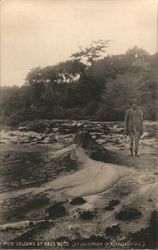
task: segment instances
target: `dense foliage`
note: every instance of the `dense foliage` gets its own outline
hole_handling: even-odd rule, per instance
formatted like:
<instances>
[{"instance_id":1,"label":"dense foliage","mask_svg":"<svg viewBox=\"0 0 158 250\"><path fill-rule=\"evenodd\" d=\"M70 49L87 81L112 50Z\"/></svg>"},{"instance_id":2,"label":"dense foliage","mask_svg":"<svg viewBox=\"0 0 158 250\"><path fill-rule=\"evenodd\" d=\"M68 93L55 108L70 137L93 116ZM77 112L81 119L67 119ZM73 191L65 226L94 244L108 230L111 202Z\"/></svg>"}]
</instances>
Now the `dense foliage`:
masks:
<instances>
[{"instance_id":1,"label":"dense foliage","mask_svg":"<svg viewBox=\"0 0 158 250\"><path fill-rule=\"evenodd\" d=\"M13 125L26 120L43 119L82 119L105 120L123 120L127 108L131 99L136 98L144 114L145 119L157 120L158 110L158 54L150 55L145 51L136 47L127 51L125 54L108 56L104 57L104 49L107 47L108 41L100 41L99 44L93 44L84 50L81 47L80 51L72 55L72 59L55 65L42 68L38 67L33 69L27 74L25 84L21 87L1 87L1 95L0 99L1 111L1 122L7 124Z\"/></svg>"}]
</instances>

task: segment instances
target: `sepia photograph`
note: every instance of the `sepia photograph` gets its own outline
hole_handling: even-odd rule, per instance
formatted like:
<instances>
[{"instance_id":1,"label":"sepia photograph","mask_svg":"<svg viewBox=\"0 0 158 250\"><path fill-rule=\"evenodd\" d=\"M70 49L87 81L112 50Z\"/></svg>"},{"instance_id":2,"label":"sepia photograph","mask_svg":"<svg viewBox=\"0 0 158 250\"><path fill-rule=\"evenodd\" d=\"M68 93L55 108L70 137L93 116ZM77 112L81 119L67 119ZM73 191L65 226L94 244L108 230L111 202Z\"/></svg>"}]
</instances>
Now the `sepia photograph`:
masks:
<instances>
[{"instance_id":1,"label":"sepia photograph","mask_svg":"<svg viewBox=\"0 0 158 250\"><path fill-rule=\"evenodd\" d=\"M158 0L0 0L0 7L0 60L1 64L0 71L0 235L0 249L158 249Z\"/></svg>"}]
</instances>

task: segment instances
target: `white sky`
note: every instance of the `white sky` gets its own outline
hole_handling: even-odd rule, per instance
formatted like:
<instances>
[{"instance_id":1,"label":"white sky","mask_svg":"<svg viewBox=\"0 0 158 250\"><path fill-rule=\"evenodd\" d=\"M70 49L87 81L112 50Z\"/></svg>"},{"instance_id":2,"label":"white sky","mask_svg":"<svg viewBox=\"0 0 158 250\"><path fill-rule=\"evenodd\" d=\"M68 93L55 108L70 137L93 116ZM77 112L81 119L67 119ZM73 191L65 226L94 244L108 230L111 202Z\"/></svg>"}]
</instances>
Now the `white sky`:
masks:
<instances>
[{"instance_id":1,"label":"white sky","mask_svg":"<svg viewBox=\"0 0 158 250\"><path fill-rule=\"evenodd\" d=\"M136 46L143 48L147 51L152 54L156 52L157 21L156 10L156 0L1 0L1 84L10 86L15 84L19 85L23 84L24 79L29 70L34 67L41 66L52 65L64 60L68 59L70 55L78 50L78 46L88 46L94 40L103 39L112 41L107 52L109 54L123 53L129 48Z\"/></svg>"}]
</instances>

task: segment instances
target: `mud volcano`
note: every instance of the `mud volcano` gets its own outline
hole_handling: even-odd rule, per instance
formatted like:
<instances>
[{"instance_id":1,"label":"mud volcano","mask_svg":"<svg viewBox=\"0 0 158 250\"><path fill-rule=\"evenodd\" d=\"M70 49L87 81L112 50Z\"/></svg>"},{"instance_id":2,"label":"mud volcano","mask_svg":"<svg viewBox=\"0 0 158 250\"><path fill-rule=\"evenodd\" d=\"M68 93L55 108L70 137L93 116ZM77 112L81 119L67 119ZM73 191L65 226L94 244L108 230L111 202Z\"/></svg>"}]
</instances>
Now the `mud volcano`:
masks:
<instances>
[{"instance_id":1,"label":"mud volcano","mask_svg":"<svg viewBox=\"0 0 158 250\"><path fill-rule=\"evenodd\" d=\"M64 154L70 154L70 158L75 161L77 165L79 170L73 174L67 175L56 180L50 185L54 192L56 190L62 197L69 198L73 198L77 197L90 195L98 193L103 191L109 188L121 178L127 175L133 171L125 167L120 166L108 163L113 161L113 155L111 152L100 145L92 138L88 132L79 132L75 137L72 145L64 149Z\"/></svg>"},{"instance_id":2,"label":"mud volcano","mask_svg":"<svg viewBox=\"0 0 158 250\"><path fill-rule=\"evenodd\" d=\"M81 132L77 133L75 137L73 143L85 149L88 154L90 158L98 161L109 162L114 163L115 162L115 158L113 153L110 151L106 149L100 144L97 143L86 130L85 132Z\"/></svg>"}]
</instances>

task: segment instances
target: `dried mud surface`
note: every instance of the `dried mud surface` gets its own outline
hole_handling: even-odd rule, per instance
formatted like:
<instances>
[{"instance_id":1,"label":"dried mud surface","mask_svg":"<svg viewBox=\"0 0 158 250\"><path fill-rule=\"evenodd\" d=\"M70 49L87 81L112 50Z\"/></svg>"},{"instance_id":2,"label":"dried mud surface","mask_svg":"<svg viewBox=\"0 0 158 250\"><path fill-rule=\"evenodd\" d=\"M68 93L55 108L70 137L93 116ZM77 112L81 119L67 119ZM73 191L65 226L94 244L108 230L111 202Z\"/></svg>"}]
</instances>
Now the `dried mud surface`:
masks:
<instances>
[{"instance_id":1,"label":"dried mud surface","mask_svg":"<svg viewBox=\"0 0 158 250\"><path fill-rule=\"evenodd\" d=\"M0 228L0 235L1 248L8 248L7 242L11 242L16 247L21 247L15 244L21 242L33 242L35 248L49 247L49 243L58 244L63 244L63 247L84 248L115 248L120 244L121 248L157 249L158 205L157 191L158 187L158 166L157 155L158 151L157 128L157 122L145 122L144 134L140 142L140 157L130 157L128 139L123 133L123 123L77 122L56 122L52 127L45 122L43 129L39 131L40 126L26 124L15 130L3 129L1 135L0 208L1 217ZM88 132L84 138L80 135L74 136L79 131ZM42 244L37 246L38 241ZM47 242L47 246L43 242Z\"/></svg>"}]
</instances>

